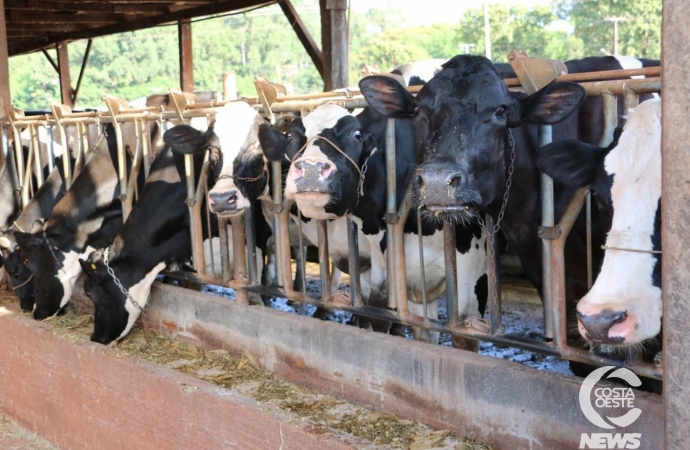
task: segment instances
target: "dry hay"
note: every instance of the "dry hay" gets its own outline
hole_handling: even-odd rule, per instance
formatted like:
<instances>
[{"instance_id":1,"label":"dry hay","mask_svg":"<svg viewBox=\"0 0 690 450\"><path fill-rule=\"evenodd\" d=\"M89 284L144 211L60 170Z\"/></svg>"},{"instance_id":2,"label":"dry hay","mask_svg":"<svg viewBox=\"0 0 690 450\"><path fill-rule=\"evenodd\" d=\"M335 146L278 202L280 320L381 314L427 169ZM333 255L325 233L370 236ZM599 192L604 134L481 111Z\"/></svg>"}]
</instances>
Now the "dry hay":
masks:
<instances>
[{"instance_id":1,"label":"dry hay","mask_svg":"<svg viewBox=\"0 0 690 450\"><path fill-rule=\"evenodd\" d=\"M0 414L0 447L4 450L58 450L52 444L33 433L21 427L4 416Z\"/></svg>"},{"instance_id":2,"label":"dry hay","mask_svg":"<svg viewBox=\"0 0 690 450\"><path fill-rule=\"evenodd\" d=\"M125 339L107 350L114 357L136 357L155 362L225 388L232 388L262 403L266 403L296 415L296 420L308 419L311 423L307 428L311 433L326 434L331 429L339 430L376 444L413 450L437 449L458 450L492 450L491 446L460 438L445 430L435 430L419 422L399 418L395 415L380 413L285 381L262 369L248 351L236 356L223 349L207 350L172 338L156 330L135 327ZM56 334L73 342L87 342L92 329L93 316L75 313L74 308L68 308L65 314L43 321L54 326ZM0 295L0 305L7 304L7 295Z\"/></svg>"}]
</instances>

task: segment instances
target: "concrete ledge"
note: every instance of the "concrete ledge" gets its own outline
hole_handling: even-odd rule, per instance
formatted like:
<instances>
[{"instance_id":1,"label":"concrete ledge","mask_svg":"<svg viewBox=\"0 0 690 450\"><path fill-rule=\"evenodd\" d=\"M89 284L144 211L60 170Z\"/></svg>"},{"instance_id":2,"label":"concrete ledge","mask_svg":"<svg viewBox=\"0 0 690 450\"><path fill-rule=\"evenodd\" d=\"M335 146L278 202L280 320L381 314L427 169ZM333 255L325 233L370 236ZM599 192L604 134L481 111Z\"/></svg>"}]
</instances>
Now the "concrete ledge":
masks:
<instances>
[{"instance_id":1,"label":"concrete ledge","mask_svg":"<svg viewBox=\"0 0 690 450\"><path fill-rule=\"evenodd\" d=\"M0 318L0 410L13 420L37 433L59 447L72 450L169 449L294 449L317 450L371 449L375 446L346 434L321 428L319 434L309 433L311 422L264 404L232 391L220 388L187 375L144 361L128 358L118 358L108 355L105 347L95 344L76 344L54 334L51 327L16 314L8 314Z\"/></svg>"},{"instance_id":2,"label":"concrete ledge","mask_svg":"<svg viewBox=\"0 0 690 450\"><path fill-rule=\"evenodd\" d=\"M581 433L612 433L589 423L580 410L578 400L581 378L539 371L519 364L462 351L369 332L330 322L324 322L260 307L242 307L226 299L156 283L147 317L150 323L216 348L222 347L235 352L250 351L265 368L285 378L380 410L413 419L506 449L543 449L579 448ZM663 449L663 410L660 396L636 392L635 407L643 409L640 418L624 432L641 433L640 449ZM606 415L617 416L627 411L606 410Z\"/></svg>"}]
</instances>

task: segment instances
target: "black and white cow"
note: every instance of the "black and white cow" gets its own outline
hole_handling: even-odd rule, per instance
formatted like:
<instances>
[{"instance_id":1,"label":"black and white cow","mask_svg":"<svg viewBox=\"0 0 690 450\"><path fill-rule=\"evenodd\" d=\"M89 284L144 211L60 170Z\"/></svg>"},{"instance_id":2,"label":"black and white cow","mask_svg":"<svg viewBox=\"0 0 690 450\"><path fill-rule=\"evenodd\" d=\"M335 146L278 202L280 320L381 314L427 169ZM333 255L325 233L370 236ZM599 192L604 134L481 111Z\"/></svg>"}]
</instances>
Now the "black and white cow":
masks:
<instances>
[{"instance_id":1,"label":"black and white cow","mask_svg":"<svg viewBox=\"0 0 690 450\"><path fill-rule=\"evenodd\" d=\"M287 177L285 195L288 199L293 199L304 216L327 221L330 256L344 272L348 270L347 216L358 224L362 296L369 305L395 308L395 301L387 295L385 206L386 202L385 118L370 109L355 117L337 105L322 105L301 120L295 120L284 137L263 126L262 133L268 135L262 141L262 148L270 160L288 160L292 161ZM422 316L421 303L423 289L428 297L431 314L435 314L438 305L435 301L445 289L445 271L442 233L438 224L426 223L423 230L426 285L422 286L416 218L412 213L406 220L404 242L407 272L407 297L410 301L410 312ZM482 314L486 299L486 255L483 234L479 226L458 226L456 230L457 242L459 311L462 316ZM408 123L401 121L396 124L396 181L398 206L402 202L414 172L415 159L414 136ZM311 239L316 240L315 229L314 236L306 235ZM304 228L305 234L310 232L310 228ZM402 87L396 80L388 79Z\"/></svg>"},{"instance_id":2,"label":"black and white cow","mask_svg":"<svg viewBox=\"0 0 690 450\"><path fill-rule=\"evenodd\" d=\"M94 304L94 331L91 336L92 341L106 344L122 338L129 332L147 303L152 283L157 275L170 263L184 264L191 255L190 225L189 211L186 203L187 193L184 156L167 146L154 159L148 177L138 200L113 242L106 250L93 252L86 260L78 260L85 273L84 291ZM179 140L180 132L203 140L213 159L217 160L220 151L218 141L210 127L204 134L193 129L193 133L188 132L189 125L179 125L167 131L164 136L165 141ZM195 179L199 177L204 155L200 153L194 157ZM125 289L126 295L116 283L115 279ZM186 142L185 145L194 145L198 142Z\"/></svg>"},{"instance_id":3,"label":"black and white cow","mask_svg":"<svg viewBox=\"0 0 690 450\"><path fill-rule=\"evenodd\" d=\"M107 135L107 148L99 148L92 151L87 162L68 190L55 207L48 221L44 224L39 222L35 224L31 232L15 232L15 237L18 245L27 258L27 265L34 275L35 283L35 297L34 318L40 321L61 311L70 299L77 279L81 272L81 267L78 261L98 248L104 247L112 241L122 224L122 211L117 171L117 152L115 142L115 134L112 130ZM131 156L127 153L128 166L131 166ZM139 180L144 178L141 170Z\"/></svg>"},{"instance_id":4,"label":"black and white cow","mask_svg":"<svg viewBox=\"0 0 690 450\"><path fill-rule=\"evenodd\" d=\"M437 72L441 70L442 66L447 60L445 59L430 59L428 60L422 60L399 65L394 68L391 73L401 76L406 86L411 86L422 85L429 81Z\"/></svg>"},{"instance_id":5,"label":"black and white cow","mask_svg":"<svg viewBox=\"0 0 690 450\"><path fill-rule=\"evenodd\" d=\"M511 246L518 254L526 275L541 294L542 278L541 246L537 231L541 221L539 172L534 159L538 144L536 123L552 125L553 140L577 139L590 143L598 143L603 131L600 98L585 98L585 91L574 83L553 82L531 96L510 92L493 64L481 56L459 55L450 60L438 74L414 97L384 77L367 77L360 82L360 87L371 106L388 117L408 117L412 119L416 137L418 169L414 188L416 205L430 209L451 220L472 220L480 214L488 213L497 217L503 205L511 154L515 155L512 183L501 226ZM566 297L569 312L575 309L575 302L587 292L586 249L586 229L583 213L576 223L565 245L566 277ZM623 68L618 60L612 56L571 61L565 63L570 73ZM593 264L598 267L603 256L600 246L604 244L605 222L596 209L593 213ZM574 189L556 183L555 190L555 218L559 219L574 193Z\"/></svg>"},{"instance_id":6,"label":"black and white cow","mask_svg":"<svg viewBox=\"0 0 690 450\"><path fill-rule=\"evenodd\" d=\"M536 160L538 167L557 181L574 188L591 185L597 203L609 221L603 265L594 285L577 303L578 328L581 336L593 343L626 347L655 339L661 331L662 306L661 291L661 255L657 253L661 250L660 226L661 222L660 204L661 196L661 99L654 99L642 103L631 111L619 139L606 149L577 141L559 141L539 149Z\"/></svg>"},{"instance_id":7,"label":"black and white cow","mask_svg":"<svg viewBox=\"0 0 690 450\"><path fill-rule=\"evenodd\" d=\"M66 183L62 161L63 156L58 156L55 161L55 167L12 225L6 230L0 234L0 248L3 257L5 270L9 277L10 285L15 294L19 298L21 309L29 313L33 308L35 295L34 290L35 284L31 270L24 264L25 258L22 252L18 248L13 234L17 231L30 230L35 222L40 219L48 219L55 206L65 192ZM71 160L72 166L75 160Z\"/></svg>"}]
</instances>

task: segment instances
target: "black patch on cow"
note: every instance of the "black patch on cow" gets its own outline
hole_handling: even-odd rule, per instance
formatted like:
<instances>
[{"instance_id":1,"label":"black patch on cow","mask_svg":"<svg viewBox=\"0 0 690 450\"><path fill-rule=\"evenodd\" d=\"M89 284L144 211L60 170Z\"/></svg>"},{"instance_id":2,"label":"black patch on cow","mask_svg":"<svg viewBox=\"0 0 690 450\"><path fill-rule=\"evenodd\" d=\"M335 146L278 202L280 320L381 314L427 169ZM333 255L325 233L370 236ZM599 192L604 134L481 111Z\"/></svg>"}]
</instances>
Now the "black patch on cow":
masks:
<instances>
[{"instance_id":1,"label":"black patch on cow","mask_svg":"<svg viewBox=\"0 0 690 450\"><path fill-rule=\"evenodd\" d=\"M487 274L482 274L479 278L475 284L474 292L478 300L479 313L483 318L484 312L485 314L488 298L488 278Z\"/></svg>"},{"instance_id":2,"label":"black patch on cow","mask_svg":"<svg viewBox=\"0 0 690 450\"><path fill-rule=\"evenodd\" d=\"M426 84L426 81L422 79L418 76L414 75L410 77L408 84L408 86L418 86Z\"/></svg>"},{"instance_id":3,"label":"black patch on cow","mask_svg":"<svg viewBox=\"0 0 690 450\"><path fill-rule=\"evenodd\" d=\"M470 250L471 246L472 239L475 238L479 239L481 237L482 229L480 225L474 223L467 226L455 226L456 250L461 254L465 254Z\"/></svg>"},{"instance_id":4,"label":"black patch on cow","mask_svg":"<svg viewBox=\"0 0 690 450\"><path fill-rule=\"evenodd\" d=\"M651 238L652 242L652 249L656 251L661 251L661 200L659 199L655 215L653 234ZM661 254L653 254L655 261L652 274L652 282L655 287L661 288L661 283L662 261Z\"/></svg>"}]
</instances>

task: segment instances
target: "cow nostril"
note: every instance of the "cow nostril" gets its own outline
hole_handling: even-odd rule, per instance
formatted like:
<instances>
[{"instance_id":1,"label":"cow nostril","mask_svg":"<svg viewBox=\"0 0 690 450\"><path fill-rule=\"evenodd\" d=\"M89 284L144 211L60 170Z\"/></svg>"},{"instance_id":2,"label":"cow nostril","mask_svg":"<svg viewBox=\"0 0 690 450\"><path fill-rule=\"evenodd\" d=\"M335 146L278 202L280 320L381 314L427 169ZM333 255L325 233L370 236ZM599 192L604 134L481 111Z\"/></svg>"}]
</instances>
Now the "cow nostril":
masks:
<instances>
[{"instance_id":1,"label":"cow nostril","mask_svg":"<svg viewBox=\"0 0 690 450\"><path fill-rule=\"evenodd\" d=\"M324 163L321 168L320 173L321 177L324 178L328 177L332 171L332 167L331 164L327 163Z\"/></svg>"},{"instance_id":2,"label":"cow nostril","mask_svg":"<svg viewBox=\"0 0 690 450\"><path fill-rule=\"evenodd\" d=\"M236 202L237 198L237 192L235 191L230 191L228 194L227 202L229 203L233 203Z\"/></svg>"},{"instance_id":3,"label":"cow nostril","mask_svg":"<svg viewBox=\"0 0 690 450\"><path fill-rule=\"evenodd\" d=\"M421 187L422 186L424 185L424 181L422 177L421 176L417 176L416 181L417 181L417 185Z\"/></svg>"},{"instance_id":4,"label":"cow nostril","mask_svg":"<svg viewBox=\"0 0 690 450\"><path fill-rule=\"evenodd\" d=\"M299 170L303 170L303 161L298 161L294 163L294 167Z\"/></svg>"},{"instance_id":5,"label":"cow nostril","mask_svg":"<svg viewBox=\"0 0 690 450\"><path fill-rule=\"evenodd\" d=\"M458 172L457 172L450 174L446 179L447 184L450 186L457 187L461 184L462 180L462 174Z\"/></svg>"},{"instance_id":6,"label":"cow nostril","mask_svg":"<svg viewBox=\"0 0 690 450\"><path fill-rule=\"evenodd\" d=\"M612 319L612 325L618 323L620 323L626 320L628 316L627 311L621 311L613 316Z\"/></svg>"}]
</instances>

